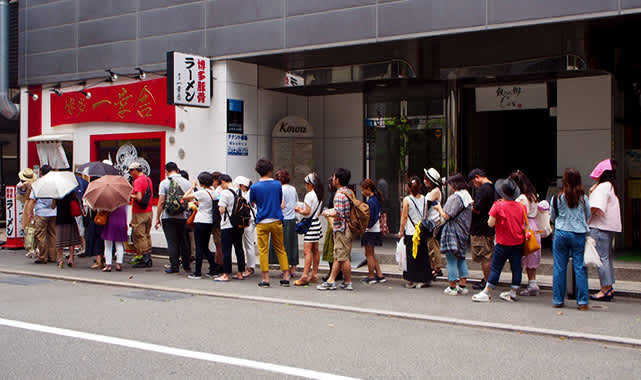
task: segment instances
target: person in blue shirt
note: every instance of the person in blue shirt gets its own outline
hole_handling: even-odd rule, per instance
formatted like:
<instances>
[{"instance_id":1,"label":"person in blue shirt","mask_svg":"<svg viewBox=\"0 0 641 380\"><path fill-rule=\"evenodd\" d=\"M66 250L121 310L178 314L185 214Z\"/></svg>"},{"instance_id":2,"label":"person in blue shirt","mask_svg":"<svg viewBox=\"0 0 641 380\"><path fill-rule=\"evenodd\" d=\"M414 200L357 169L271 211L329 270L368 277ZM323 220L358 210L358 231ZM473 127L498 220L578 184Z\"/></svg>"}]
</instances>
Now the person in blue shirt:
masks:
<instances>
[{"instance_id":1,"label":"person in blue shirt","mask_svg":"<svg viewBox=\"0 0 641 380\"><path fill-rule=\"evenodd\" d=\"M590 205L583 186L580 173L575 169L566 169L563 176L561 192L552 199L551 217L555 226L553 245L554 266L553 277L553 307L563 307L566 291L566 273L569 257L573 257L573 269L575 274L576 288L576 298L579 310L584 311L589 309L589 302L587 272L584 266L584 249L586 236L589 231L588 222L590 218Z\"/></svg>"},{"instance_id":2,"label":"person in blue shirt","mask_svg":"<svg viewBox=\"0 0 641 380\"><path fill-rule=\"evenodd\" d=\"M259 254L260 267L262 274L262 281L257 285L260 287L269 287L269 243L271 237L271 242L276 252L283 278L280 282L281 286L289 286L290 282L290 276L289 265L283 239L283 216L281 206L283 196L281 183L272 178L273 166L270 160L261 159L257 161L255 169L260 176L260 180L251 187L250 196L250 203L256 206L257 210L256 217L256 223L257 243Z\"/></svg>"}]
</instances>

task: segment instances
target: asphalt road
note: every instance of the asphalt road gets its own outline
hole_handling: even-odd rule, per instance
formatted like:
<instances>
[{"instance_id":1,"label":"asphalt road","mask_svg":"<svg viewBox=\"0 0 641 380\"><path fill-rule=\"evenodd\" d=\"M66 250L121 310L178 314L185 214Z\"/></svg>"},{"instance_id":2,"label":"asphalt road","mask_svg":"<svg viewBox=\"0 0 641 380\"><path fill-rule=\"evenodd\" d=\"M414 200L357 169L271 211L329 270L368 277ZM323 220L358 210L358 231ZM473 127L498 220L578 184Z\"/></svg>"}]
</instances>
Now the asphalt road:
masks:
<instances>
[{"instance_id":1,"label":"asphalt road","mask_svg":"<svg viewBox=\"0 0 641 380\"><path fill-rule=\"evenodd\" d=\"M560 379L607 378L638 379L640 350L619 346L426 322L280 304L173 293L159 293L120 287L114 287L0 275L0 358L1 378L139 378L213 378L221 375L230 378L289 378L284 373L267 370L269 364L288 366L294 369L318 371L323 373L361 378L556 378ZM2 320L20 321L35 324L35 329L46 330L45 326L67 329L64 336L5 325ZM134 341L130 346L114 345L106 338L83 340L81 332ZM321 296L338 300L356 296L359 291L327 294L309 290L309 297ZM222 360L213 361L203 358L177 356L181 349L203 354L225 355ZM163 353L132 347L144 343L159 345L168 349ZM233 361L237 359L248 359L265 368L249 368ZM592 313L589 319L596 326L604 314ZM467 307L473 309L477 307L467 299ZM485 306L516 306L493 303ZM458 298L441 296L444 301ZM278 289L292 293L293 289Z\"/></svg>"}]
</instances>

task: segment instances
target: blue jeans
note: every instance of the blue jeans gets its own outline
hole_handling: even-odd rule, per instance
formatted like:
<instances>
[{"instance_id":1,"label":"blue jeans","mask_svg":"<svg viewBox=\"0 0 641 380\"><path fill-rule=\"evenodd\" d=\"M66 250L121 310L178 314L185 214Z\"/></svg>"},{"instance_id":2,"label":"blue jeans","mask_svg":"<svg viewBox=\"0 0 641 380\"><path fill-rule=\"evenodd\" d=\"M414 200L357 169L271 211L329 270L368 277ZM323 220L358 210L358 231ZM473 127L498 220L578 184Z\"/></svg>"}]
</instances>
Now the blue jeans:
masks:
<instances>
[{"instance_id":1,"label":"blue jeans","mask_svg":"<svg viewBox=\"0 0 641 380\"><path fill-rule=\"evenodd\" d=\"M596 249L601 259L602 265L598 269L601 287L608 287L613 285L615 281L613 262L612 242L614 237L614 232L610 231L602 230L595 228L591 228L590 235L596 242Z\"/></svg>"},{"instance_id":2,"label":"blue jeans","mask_svg":"<svg viewBox=\"0 0 641 380\"><path fill-rule=\"evenodd\" d=\"M577 303L580 305L587 305L589 301L588 288L587 273L584 267L584 249L586 233L577 233L560 230L556 230L554 235L553 246L554 265L553 280L553 304L559 305L564 303L566 291L566 274L569 257L571 256L573 260L573 264L576 281L576 291Z\"/></svg>"},{"instance_id":3,"label":"blue jeans","mask_svg":"<svg viewBox=\"0 0 641 380\"><path fill-rule=\"evenodd\" d=\"M452 282L456 281L460 278L468 278L469 276L468 268L465 259L461 259L456 256L451 252L446 252L447 266L448 281Z\"/></svg>"},{"instance_id":4,"label":"blue jeans","mask_svg":"<svg viewBox=\"0 0 641 380\"><path fill-rule=\"evenodd\" d=\"M498 285L501 273L506 261L510 261L512 277L511 287L516 289L520 288L522 277L521 259L523 252L523 244L514 246L510 246L498 244L495 245L490 269L491 269L487 283L489 287L493 289Z\"/></svg>"}]
</instances>

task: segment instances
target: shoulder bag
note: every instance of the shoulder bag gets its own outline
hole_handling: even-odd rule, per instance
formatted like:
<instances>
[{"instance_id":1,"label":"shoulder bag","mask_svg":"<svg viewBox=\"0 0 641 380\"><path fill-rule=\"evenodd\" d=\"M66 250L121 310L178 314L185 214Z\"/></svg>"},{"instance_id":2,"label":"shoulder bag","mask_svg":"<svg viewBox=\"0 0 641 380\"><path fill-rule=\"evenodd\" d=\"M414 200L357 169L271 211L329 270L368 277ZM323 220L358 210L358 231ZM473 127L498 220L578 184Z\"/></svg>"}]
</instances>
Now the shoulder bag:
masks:
<instances>
[{"instance_id":1,"label":"shoulder bag","mask_svg":"<svg viewBox=\"0 0 641 380\"><path fill-rule=\"evenodd\" d=\"M526 210L524 207L523 211L525 219L525 230L524 228L525 236L524 247L523 252L523 256L527 256L535 252L541 248L540 245L536 239L535 231L530 228Z\"/></svg>"},{"instance_id":2,"label":"shoulder bag","mask_svg":"<svg viewBox=\"0 0 641 380\"><path fill-rule=\"evenodd\" d=\"M315 209L310 215L310 216L311 217L303 218L300 222L296 223L296 230L297 234L306 234L310 228L317 211L320 206L321 202L320 203L320 199Z\"/></svg>"}]
</instances>

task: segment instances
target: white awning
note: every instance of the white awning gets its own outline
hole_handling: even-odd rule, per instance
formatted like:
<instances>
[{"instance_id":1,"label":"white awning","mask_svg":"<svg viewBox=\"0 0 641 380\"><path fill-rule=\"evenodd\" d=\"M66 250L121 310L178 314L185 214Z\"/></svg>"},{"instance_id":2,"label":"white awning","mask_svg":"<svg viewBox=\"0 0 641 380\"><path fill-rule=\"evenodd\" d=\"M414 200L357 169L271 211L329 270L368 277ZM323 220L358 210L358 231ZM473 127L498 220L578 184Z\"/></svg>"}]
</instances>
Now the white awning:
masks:
<instances>
[{"instance_id":1,"label":"white awning","mask_svg":"<svg viewBox=\"0 0 641 380\"><path fill-rule=\"evenodd\" d=\"M37 136L29 137L27 141L30 142L54 142L69 141L73 141L73 135L71 134L44 134L46 135L41 135Z\"/></svg>"}]
</instances>

